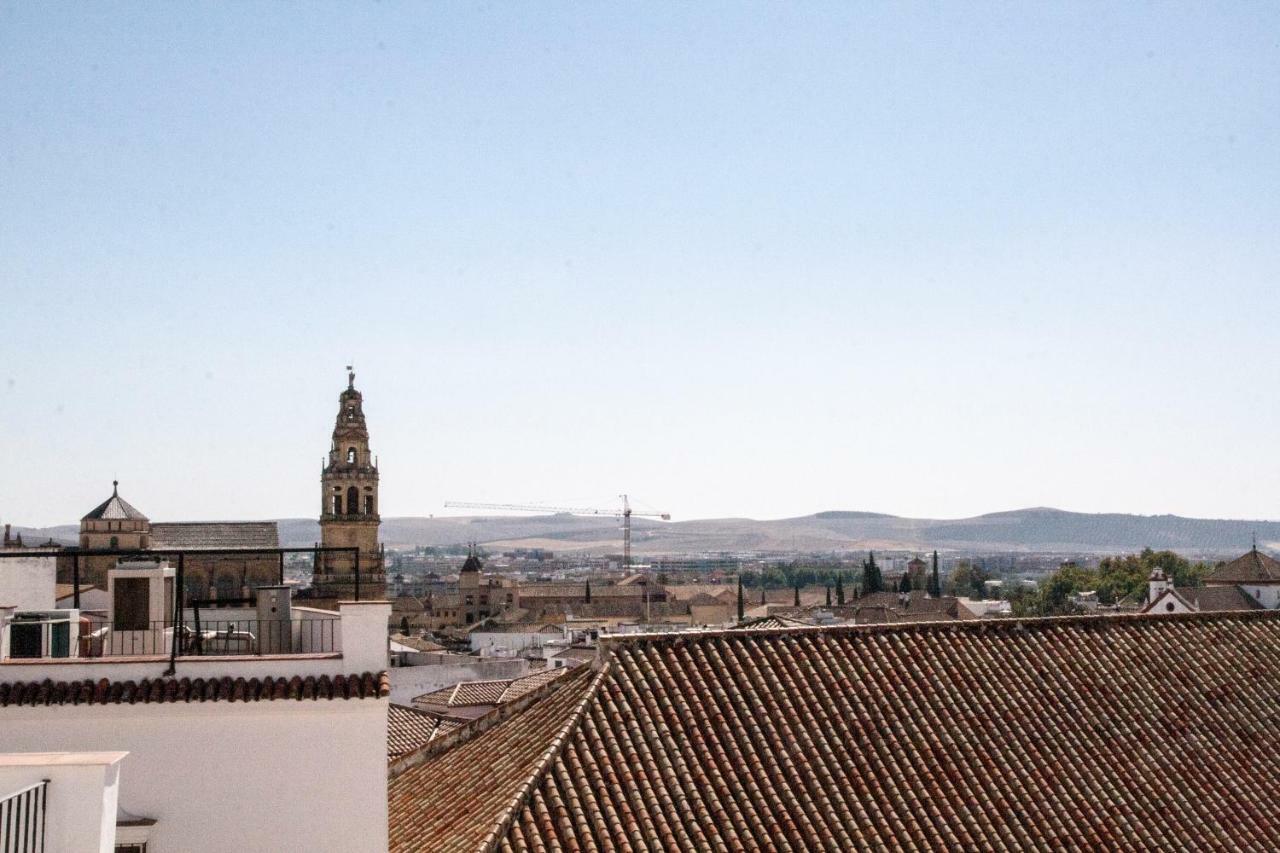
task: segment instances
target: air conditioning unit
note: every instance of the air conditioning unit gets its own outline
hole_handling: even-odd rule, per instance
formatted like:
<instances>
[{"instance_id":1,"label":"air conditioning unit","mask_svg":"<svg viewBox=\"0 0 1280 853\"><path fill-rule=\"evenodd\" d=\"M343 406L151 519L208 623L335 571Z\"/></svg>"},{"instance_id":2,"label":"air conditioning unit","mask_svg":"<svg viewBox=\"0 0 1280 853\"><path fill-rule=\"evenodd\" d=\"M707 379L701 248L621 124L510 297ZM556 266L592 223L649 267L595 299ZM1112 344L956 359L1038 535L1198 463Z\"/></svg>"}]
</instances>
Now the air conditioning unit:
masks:
<instances>
[{"instance_id":1,"label":"air conditioning unit","mask_svg":"<svg viewBox=\"0 0 1280 853\"><path fill-rule=\"evenodd\" d=\"M15 612L8 626L10 638L9 647L9 657L13 659L24 658L65 658L71 656L79 635L79 610L25 611Z\"/></svg>"}]
</instances>

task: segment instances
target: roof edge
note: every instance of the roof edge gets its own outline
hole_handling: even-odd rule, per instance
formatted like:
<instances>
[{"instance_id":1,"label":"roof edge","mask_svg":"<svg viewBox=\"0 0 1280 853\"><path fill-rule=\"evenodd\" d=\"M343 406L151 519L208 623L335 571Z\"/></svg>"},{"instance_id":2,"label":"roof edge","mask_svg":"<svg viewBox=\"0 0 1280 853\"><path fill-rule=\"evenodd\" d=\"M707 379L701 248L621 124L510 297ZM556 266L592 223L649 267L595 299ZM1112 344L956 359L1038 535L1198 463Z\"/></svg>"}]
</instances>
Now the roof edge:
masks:
<instances>
[{"instance_id":1,"label":"roof edge","mask_svg":"<svg viewBox=\"0 0 1280 853\"><path fill-rule=\"evenodd\" d=\"M463 743L504 721L524 711L532 704L560 688L565 678L556 678L507 703L500 704L484 714L466 722L439 738L434 738L416 750L404 754L388 765L388 781L395 778L429 758Z\"/></svg>"},{"instance_id":2,"label":"roof edge","mask_svg":"<svg viewBox=\"0 0 1280 853\"><path fill-rule=\"evenodd\" d=\"M568 741L576 732L587 708L609 674L612 662L610 658L596 671L593 681L587 688L569 718L549 744L532 773L526 778L513 798L482 842L480 849L486 853L494 853L509 830L516 817L526 804L536 787L540 784L553 763L559 757Z\"/></svg>"},{"instance_id":3,"label":"roof edge","mask_svg":"<svg viewBox=\"0 0 1280 853\"><path fill-rule=\"evenodd\" d=\"M1006 617L991 619L957 620L941 620L855 625L806 626L779 628L727 628L691 631L652 632L602 636L598 641L601 654L617 646L644 643L669 644L719 638L739 638L817 634L832 635L930 631L974 633L1017 632L1067 625L1098 626L1136 622L1196 621L1232 621L1262 619L1280 619L1280 610L1262 610L1253 611L1205 611L1171 614L1139 613L1095 614L1043 617Z\"/></svg>"}]
</instances>

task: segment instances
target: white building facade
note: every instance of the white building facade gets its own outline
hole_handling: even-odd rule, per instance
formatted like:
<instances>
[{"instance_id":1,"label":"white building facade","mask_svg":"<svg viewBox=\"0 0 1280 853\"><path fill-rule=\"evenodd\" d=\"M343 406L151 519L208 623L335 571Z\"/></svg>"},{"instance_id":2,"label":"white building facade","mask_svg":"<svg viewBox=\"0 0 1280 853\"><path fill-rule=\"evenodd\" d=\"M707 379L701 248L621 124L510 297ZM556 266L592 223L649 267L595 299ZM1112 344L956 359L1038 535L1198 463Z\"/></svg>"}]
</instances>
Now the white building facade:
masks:
<instances>
[{"instance_id":1,"label":"white building facade","mask_svg":"<svg viewBox=\"0 0 1280 853\"><path fill-rule=\"evenodd\" d=\"M337 612L287 606L278 620L261 618L265 610L204 611L197 629L191 612L176 627L167 619L169 572L130 569L113 581L139 580L135 614L111 613L99 637L75 636L66 657L0 657L0 767L31 753L128 754L118 759L118 801L112 808L119 844L146 845L119 849L163 853L305 850L382 851L387 847L386 728L389 689L386 627L391 607L387 601L340 602ZM0 634L7 637L16 615L11 607Z\"/></svg>"}]
</instances>

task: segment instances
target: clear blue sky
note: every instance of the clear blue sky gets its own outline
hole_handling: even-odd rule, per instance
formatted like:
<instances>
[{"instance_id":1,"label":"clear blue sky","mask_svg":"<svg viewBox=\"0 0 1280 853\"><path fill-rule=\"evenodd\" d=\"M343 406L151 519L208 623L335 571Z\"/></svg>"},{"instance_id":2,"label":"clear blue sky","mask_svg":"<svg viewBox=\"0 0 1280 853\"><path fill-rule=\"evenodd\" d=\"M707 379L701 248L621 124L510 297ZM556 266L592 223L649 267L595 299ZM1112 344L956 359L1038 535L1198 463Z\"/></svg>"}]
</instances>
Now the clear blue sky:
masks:
<instances>
[{"instance_id":1,"label":"clear blue sky","mask_svg":"<svg viewBox=\"0 0 1280 853\"><path fill-rule=\"evenodd\" d=\"M72 522L107 495L114 476L130 500L157 520L316 515L320 471L348 359L354 358L382 471L384 515L439 514L445 499L607 501L623 490L678 517L783 516L836 508L948 517L1027 506L1280 519L1280 4L857 4L0 4L0 8L0 519L26 524Z\"/></svg>"}]
</instances>

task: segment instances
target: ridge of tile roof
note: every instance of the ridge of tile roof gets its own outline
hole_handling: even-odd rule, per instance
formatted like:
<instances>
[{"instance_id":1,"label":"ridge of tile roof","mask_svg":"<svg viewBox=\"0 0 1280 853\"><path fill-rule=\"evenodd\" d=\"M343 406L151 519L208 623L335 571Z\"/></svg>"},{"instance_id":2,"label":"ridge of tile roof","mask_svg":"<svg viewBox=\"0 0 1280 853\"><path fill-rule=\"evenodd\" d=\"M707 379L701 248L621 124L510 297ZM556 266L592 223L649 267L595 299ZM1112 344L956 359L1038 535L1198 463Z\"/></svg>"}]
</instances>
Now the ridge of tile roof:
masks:
<instances>
[{"instance_id":1,"label":"ridge of tile roof","mask_svg":"<svg viewBox=\"0 0 1280 853\"><path fill-rule=\"evenodd\" d=\"M1272 843L1280 800L1280 610L1151 616L1137 614L618 636L601 643L608 653L586 687L584 667L560 691L451 752L420 766L418 786L392 781L392 850L658 849L833 849L884 848L1039 849L1171 846L1264 849Z\"/></svg>"},{"instance_id":2,"label":"ridge of tile roof","mask_svg":"<svg viewBox=\"0 0 1280 853\"><path fill-rule=\"evenodd\" d=\"M385 671L346 675L256 677L186 678L165 677L150 679L115 681L104 678L99 680L20 682L0 683L0 707L72 705L149 704L207 702L245 702L291 700L383 698L390 694L389 674Z\"/></svg>"},{"instance_id":3,"label":"ridge of tile roof","mask_svg":"<svg viewBox=\"0 0 1280 853\"><path fill-rule=\"evenodd\" d=\"M554 756L555 734L570 730L590 693L600 682L602 675L580 666L553 691L488 730L395 775L388 782L390 825L389 850L398 853L430 849L436 853L490 849L522 802L522 795L545 771L545 764ZM548 739L542 736L548 731L554 732Z\"/></svg>"}]
</instances>

